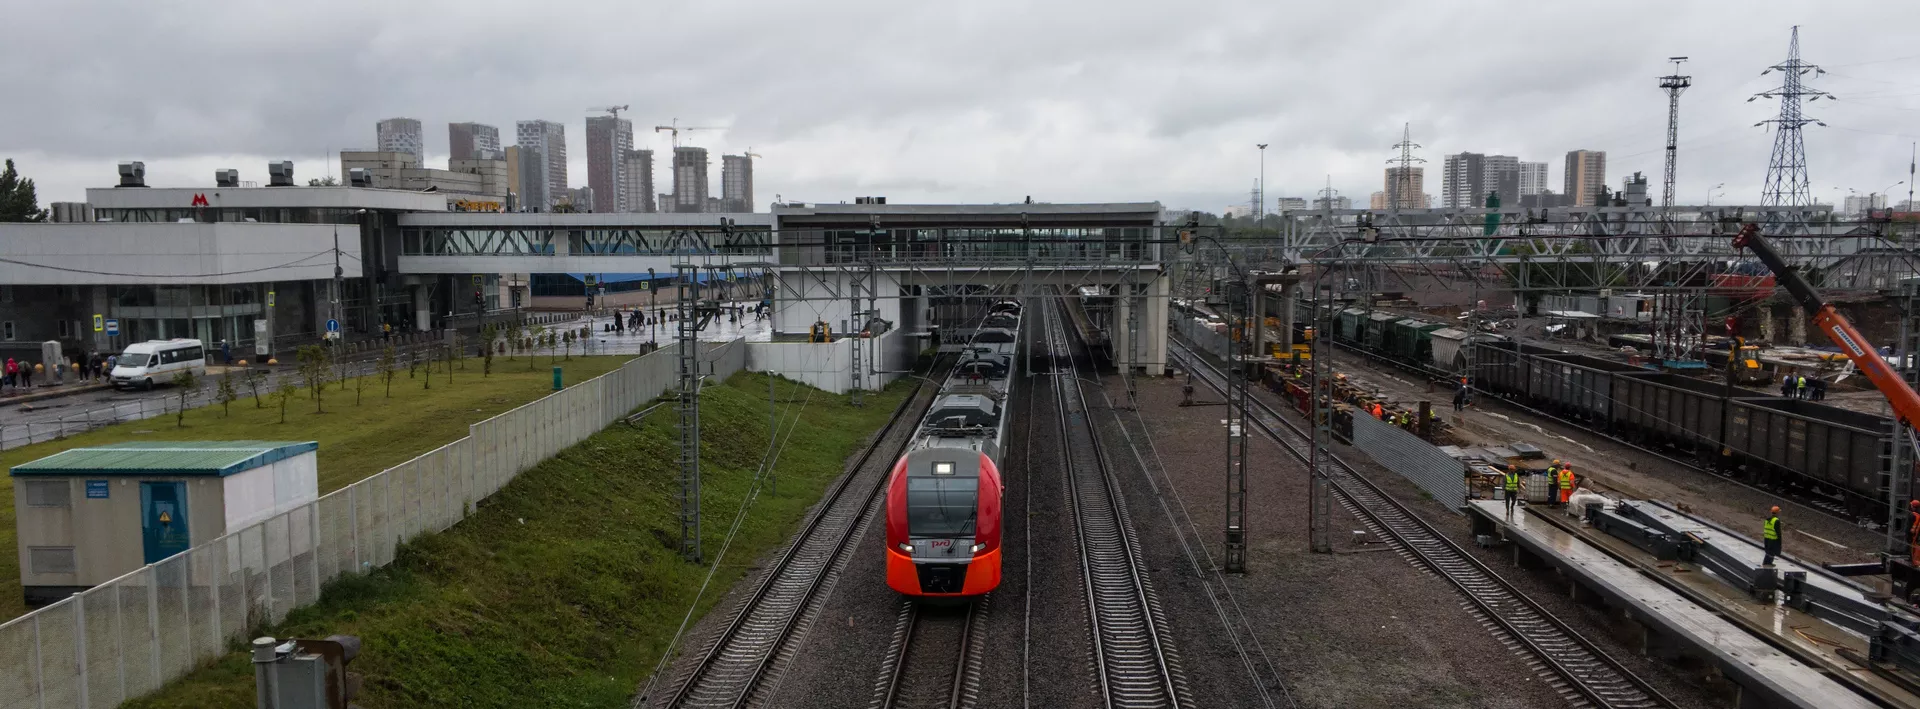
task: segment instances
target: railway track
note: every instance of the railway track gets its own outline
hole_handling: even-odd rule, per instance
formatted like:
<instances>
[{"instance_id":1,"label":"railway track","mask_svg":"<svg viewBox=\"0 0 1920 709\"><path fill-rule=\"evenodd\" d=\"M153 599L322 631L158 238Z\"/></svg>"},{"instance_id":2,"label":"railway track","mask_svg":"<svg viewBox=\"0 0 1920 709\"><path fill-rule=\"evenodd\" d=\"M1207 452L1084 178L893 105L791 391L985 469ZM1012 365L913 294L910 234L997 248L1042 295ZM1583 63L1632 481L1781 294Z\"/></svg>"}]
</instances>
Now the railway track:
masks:
<instances>
[{"instance_id":1,"label":"railway track","mask_svg":"<svg viewBox=\"0 0 1920 709\"><path fill-rule=\"evenodd\" d=\"M1088 409L1077 365L1070 365L1063 371L1056 370L1049 379L1059 400L1062 459L1082 567L1097 679L1105 707L1189 707L1193 705L1173 647L1167 621L1152 591L1131 520L1111 475ZM1061 321L1061 306L1051 304L1045 315L1046 343L1055 363L1063 356L1072 361L1071 342Z\"/></svg>"},{"instance_id":2,"label":"railway track","mask_svg":"<svg viewBox=\"0 0 1920 709\"><path fill-rule=\"evenodd\" d=\"M739 708L761 705L772 683L765 681L785 668L831 587L878 508L891 466L903 453L921 413L931 404L936 390L921 383L896 410L894 416L847 473L834 484L794 538L735 610L725 625L655 707Z\"/></svg>"},{"instance_id":3,"label":"railway track","mask_svg":"<svg viewBox=\"0 0 1920 709\"><path fill-rule=\"evenodd\" d=\"M1623 709L1670 707L1677 706L1577 632L1569 628L1483 564L1336 457L1328 456L1320 467L1345 506L1376 533L1393 540L1397 546L1459 589L1482 617L1539 661L1537 668L1551 672L1554 689L1575 705ZM1307 463L1311 442L1307 434L1258 397L1250 397L1246 420L1303 463ZM1190 371L1224 394L1225 374L1185 345L1169 338L1173 356Z\"/></svg>"},{"instance_id":4,"label":"railway track","mask_svg":"<svg viewBox=\"0 0 1920 709\"><path fill-rule=\"evenodd\" d=\"M984 658L984 625L991 599L989 595L956 607L930 605L903 598L891 643L890 664L885 668L872 705L873 709L960 709L975 706L978 700L980 673Z\"/></svg>"}]
</instances>

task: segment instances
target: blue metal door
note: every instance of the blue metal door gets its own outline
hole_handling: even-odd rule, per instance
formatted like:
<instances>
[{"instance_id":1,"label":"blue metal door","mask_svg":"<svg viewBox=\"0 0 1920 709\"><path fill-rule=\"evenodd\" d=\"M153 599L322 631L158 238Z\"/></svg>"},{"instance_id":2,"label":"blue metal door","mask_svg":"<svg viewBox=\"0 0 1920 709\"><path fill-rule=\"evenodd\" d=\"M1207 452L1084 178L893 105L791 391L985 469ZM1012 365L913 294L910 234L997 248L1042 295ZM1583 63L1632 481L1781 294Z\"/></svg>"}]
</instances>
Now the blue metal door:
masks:
<instances>
[{"instance_id":1,"label":"blue metal door","mask_svg":"<svg viewBox=\"0 0 1920 709\"><path fill-rule=\"evenodd\" d=\"M183 482L141 482L142 523L145 563L157 563L190 547L185 486Z\"/></svg>"}]
</instances>

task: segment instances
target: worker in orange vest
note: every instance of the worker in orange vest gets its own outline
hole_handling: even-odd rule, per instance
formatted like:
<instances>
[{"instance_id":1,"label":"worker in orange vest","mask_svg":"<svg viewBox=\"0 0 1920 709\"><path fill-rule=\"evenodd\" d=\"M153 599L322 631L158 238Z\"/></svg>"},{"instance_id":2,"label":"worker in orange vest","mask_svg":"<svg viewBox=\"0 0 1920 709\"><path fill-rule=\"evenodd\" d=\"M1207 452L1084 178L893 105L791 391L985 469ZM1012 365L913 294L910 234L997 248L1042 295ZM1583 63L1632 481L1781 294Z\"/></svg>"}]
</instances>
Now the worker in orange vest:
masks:
<instances>
[{"instance_id":1,"label":"worker in orange vest","mask_svg":"<svg viewBox=\"0 0 1920 709\"><path fill-rule=\"evenodd\" d=\"M1920 500L1911 500L1910 505L1910 513L1911 517L1909 531L1910 561L1916 566L1920 566Z\"/></svg>"},{"instance_id":2,"label":"worker in orange vest","mask_svg":"<svg viewBox=\"0 0 1920 709\"><path fill-rule=\"evenodd\" d=\"M1384 408L1377 402L1372 404L1370 414L1378 420L1385 421Z\"/></svg>"},{"instance_id":3,"label":"worker in orange vest","mask_svg":"<svg viewBox=\"0 0 1920 709\"><path fill-rule=\"evenodd\" d=\"M1569 501L1576 482L1570 465L1564 465L1559 469L1558 474L1559 504L1566 505Z\"/></svg>"}]
</instances>

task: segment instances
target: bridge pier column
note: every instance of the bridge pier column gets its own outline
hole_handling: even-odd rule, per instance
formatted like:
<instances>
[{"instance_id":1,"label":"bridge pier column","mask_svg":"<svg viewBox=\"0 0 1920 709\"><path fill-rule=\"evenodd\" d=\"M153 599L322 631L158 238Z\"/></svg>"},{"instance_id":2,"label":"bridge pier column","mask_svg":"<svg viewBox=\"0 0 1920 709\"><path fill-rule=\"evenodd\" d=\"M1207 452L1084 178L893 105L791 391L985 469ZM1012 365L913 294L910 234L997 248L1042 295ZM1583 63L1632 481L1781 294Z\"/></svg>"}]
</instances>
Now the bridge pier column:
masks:
<instances>
[{"instance_id":1,"label":"bridge pier column","mask_svg":"<svg viewBox=\"0 0 1920 709\"><path fill-rule=\"evenodd\" d=\"M1146 298L1138 305L1144 309L1139 320L1142 329L1141 335L1140 361L1135 364L1150 375L1159 375L1165 371L1167 358L1168 314L1171 278L1162 274L1147 285Z\"/></svg>"},{"instance_id":2,"label":"bridge pier column","mask_svg":"<svg viewBox=\"0 0 1920 709\"><path fill-rule=\"evenodd\" d=\"M431 314L431 299L428 287L424 285L411 285L414 315L413 322L415 331L424 332L430 330Z\"/></svg>"}]
</instances>

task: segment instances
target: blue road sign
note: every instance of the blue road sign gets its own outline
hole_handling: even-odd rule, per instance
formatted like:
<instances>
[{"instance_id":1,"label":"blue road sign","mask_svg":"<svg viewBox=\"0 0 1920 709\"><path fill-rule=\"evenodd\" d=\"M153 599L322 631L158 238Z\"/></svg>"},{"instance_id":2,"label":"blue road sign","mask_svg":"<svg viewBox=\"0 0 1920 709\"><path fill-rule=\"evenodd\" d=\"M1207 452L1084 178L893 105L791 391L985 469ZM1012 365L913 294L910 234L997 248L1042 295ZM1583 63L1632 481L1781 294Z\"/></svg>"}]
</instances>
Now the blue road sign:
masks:
<instances>
[{"instance_id":1,"label":"blue road sign","mask_svg":"<svg viewBox=\"0 0 1920 709\"><path fill-rule=\"evenodd\" d=\"M89 499L109 499L109 481L105 480L87 480L85 483L85 496Z\"/></svg>"},{"instance_id":2,"label":"blue road sign","mask_svg":"<svg viewBox=\"0 0 1920 709\"><path fill-rule=\"evenodd\" d=\"M120 333L119 323L117 318L109 318L105 320L105 331L108 336L116 336Z\"/></svg>"},{"instance_id":3,"label":"blue road sign","mask_svg":"<svg viewBox=\"0 0 1920 709\"><path fill-rule=\"evenodd\" d=\"M339 331L339 324L337 320L333 319L329 319L326 323L326 331L332 333Z\"/></svg>"}]
</instances>

